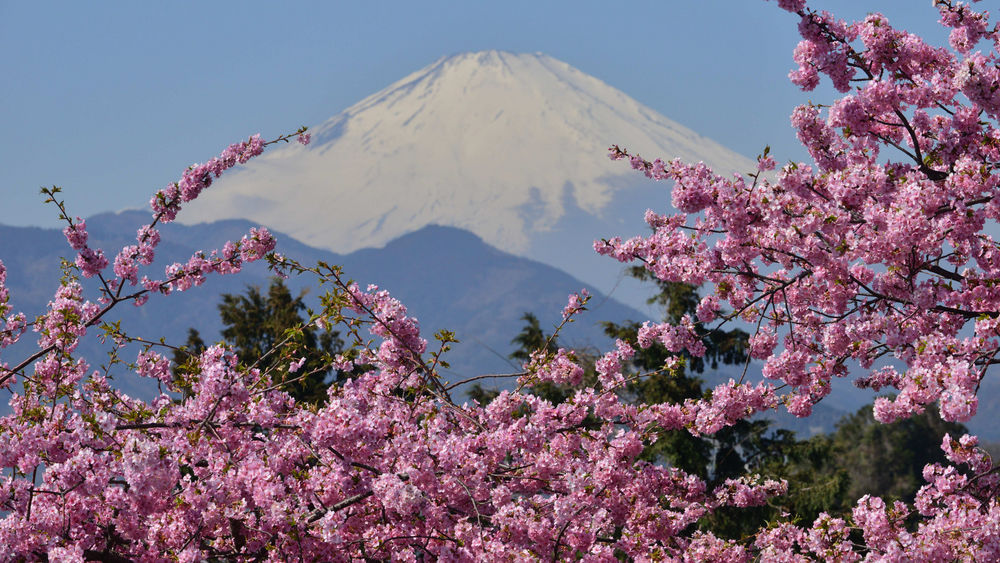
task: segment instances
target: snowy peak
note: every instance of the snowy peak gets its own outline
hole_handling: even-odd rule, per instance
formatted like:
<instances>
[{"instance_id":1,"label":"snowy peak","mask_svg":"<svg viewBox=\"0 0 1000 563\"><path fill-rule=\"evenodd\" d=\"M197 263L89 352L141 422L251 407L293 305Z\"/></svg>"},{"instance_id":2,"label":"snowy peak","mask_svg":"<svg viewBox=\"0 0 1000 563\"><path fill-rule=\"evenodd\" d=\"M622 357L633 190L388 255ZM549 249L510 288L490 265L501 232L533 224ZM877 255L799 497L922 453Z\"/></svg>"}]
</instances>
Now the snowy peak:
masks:
<instances>
[{"instance_id":1,"label":"snowy peak","mask_svg":"<svg viewBox=\"0 0 1000 563\"><path fill-rule=\"evenodd\" d=\"M290 145L265 155L218 183L188 210L186 221L205 221L228 217L245 217L285 231L310 244L341 252L379 245L429 224L451 225L473 231L490 244L518 254L527 251L537 234L551 231L572 209L599 218L619 191L637 184L635 173L605 157L607 146L618 142L645 155L705 162L722 171L751 170L749 161L654 112L596 78L546 55L486 51L445 57L366 98L313 129L313 144L308 147Z\"/></svg>"}]
</instances>

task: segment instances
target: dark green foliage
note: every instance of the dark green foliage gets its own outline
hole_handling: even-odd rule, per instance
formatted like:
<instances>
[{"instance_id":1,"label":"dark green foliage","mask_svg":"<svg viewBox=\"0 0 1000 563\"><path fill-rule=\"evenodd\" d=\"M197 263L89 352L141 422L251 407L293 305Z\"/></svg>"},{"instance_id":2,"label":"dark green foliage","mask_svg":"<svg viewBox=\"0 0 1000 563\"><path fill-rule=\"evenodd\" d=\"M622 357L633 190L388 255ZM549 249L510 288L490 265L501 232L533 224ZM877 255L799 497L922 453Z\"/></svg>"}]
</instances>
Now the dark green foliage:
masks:
<instances>
[{"instance_id":1,"label":"dark green foliage","mask_svg":"<svg viewBox=\"0 0 1000 563\"><path fill-rule=\"evenodd\" d=\"M796 523L809 525L823 512L846 517L855 499L849 499L846 493L851 481L848 473L835 457L832 438L822 435L803 441L796 441L792 432L780 430L775 434L785 433L785 442L769 456L763 458L753 467L754 471L775 479L785 479L788 483L787 495L772 501L771 506L777 508L768 515L772 517L779 512L787 512Z\"/></svg>"},{"instance_id":2,"label":"dark green foliage","mask_svg":"<svg viewBox=\"0 0 1000 563\"><path fill-rule=\"evenodd\" d=\"M175 350L173 355L172 370L173 376L175 381L185 381L188 376L198 373L198 356L207 349L207 345L201 337L199 332L193 328L188 328L188 333L186 343L181 347ZM189 390L186 385L182 385L183 393L185 398L189 396Z\"/></svg>"},{"instance_id":3,"label":"dark green foliage","mask_svg":"<svg viewBox=\"0 0 1000 563\"><path fill-rule=\"evenodd\" d=\"M824 435L805 441L796 441L792 432L784 430L765 433L766 421L755 421L750 424L765 423L748 433L738 431L739 425L716 434L716 438L724 445L740 442L722 435L728 431L746 435L750 440L741 444L742 457L746 464L746 473L757 474L773 479L785 479L788 483L788 492L783 496L770 499L765 506L744 508L723 507L699 521L699 527L723 537L734 539L750 539L761 527L786 515L795 523L808 526L823 512L847 517L853 501L847 499L846 492L850 481L846 471L835 463L830 439Z\"/></svg>"},{"instance_id":4,"label":"dark green foliage","mask_svg":"<svg viewBox=\"0 0 1000 563\"><path fill-rule=\"evenodd\" d=\"M245 366L270 373L272 381L283 382L284 389L298 401L319 405L326 400L326 390L330 383L332 357L342 349L343 343L336 332L320 332L313 325L306 326L302 314L306 309L302 295L294 297L280 278L273 278L266 294L256 287L248 287L243 295L224 294L218 309L225 328L222 332L223 339L236 353ZM191 361L192 356L206 348L197 331L191 328L186 346L175 354L175 375L196 370L196 364ZM296 373L288 373L289 363L304 357L306 361ZM333 374L334 381L341 381L346 375L339 373Z\"/></svg>"},{"instance_id":5,"label":"dark green foliage","mask_svg":"<svg viewBox=\"0 0 1000 563\"><path fill-rule=\"evenodd\" d=\"M922 476L923 467L929 463L947 464L941 445L944 435L949 434L955 439L969 432L964 425L942 420L935 405L930 405L923 414L889 424L883 424L874 420L872 406L868 405L841 420L832 436L834 455L837 464L848 472L850 478L849 497L853 500L869 494L912 502L915 493L925 482Z\"/></svg>"},{"instance_id":6,"label":"dark green foliage","mask_svg":"<svg viewBox=\"0 0 1000 563\"><path fill-rule=\"evenodd\" d=\"M519 334L511 340L511 344L516 344L517 348L508 356L523 363L529 361L532 351L542 351L553 353L558 350L558 344L556 339L544 333L536 316L532 313L526 312L521 317L526 323Z\"/></svg>"},{"instance_id":7,"label":"dark green foliage","mask_svg":"<svg viewBox=\"0 0 1000 563\"><path fill-rule=\"evenodd\" d=\"M702 373L708 363L714 370L720 364L737 365L746 362L747 333L739 329L710 331L696 321L696 328L703 337L707 352L704 357L693 357L686 353L682 355L686 367L669 373L661 371L668 359L674 356L658 343L644 349L638 346L636 335L641 324L632 322L624 324L605 323L605 331L610 337L626 340L636 351L630 366L635 374L652 374L641 378L626 389L626 396L635 403L682 403L687 399L697 400L706 395L701 379L688 373ZM687 432L663 432L644 452L644 459L669 464L707 480L711 486L745 473L751 460L767 455L768 449L776 446L766 437L769 423L762 421L741 421L734 426L726 428L712 436L695 436ZM678 325L685 315L693 317L700 299L696 287L687 284L666 282L657 279L643 267L631 267L628 274L641 280L655 282L658 292L647 302L663 307L663 321Z\"/></svg>"},{"instance_id":8,"label":"dark green foliage","mask_svg":"<svg viewBox=\"0 0 1000 563\"><path fill-rule=\"evenodd\" d=\"M925 482L922 476L923 467L929 463L947 463L940 446L945 433L958 437L967 432L964 425L942 421L935 407L931 406L923 414L889 424L883 424L873 420L871 404L840 420L835 432L798 442L791 442L780 451L782 455L764 459L758 470L763 474L788 480L789 493L773 503L802 523L809 524L822 512L848 519L855 502L866 494L883 498L888 503L897 500L912 502L917 491Z\"/></svg>"},{"instance_id":9,"label":"dark green foliage","mask_svg":"<svg viewBox=\"0 0 1000 563\"><path fill-rule=\"evenodd\" d=\"M192 373L196 371L196 364L197 356L206 350L207 346L196 329L189 328L186 342L183 347L175 350L173 357L173 372L175 377L183 373Z\"/></svg>"},{"instance_id":10,"label":"dark green foliage","mask_svg":"<svg viewBox=\"0 0 1000 563\"><path fill-rule=\"evenodd\" d=\"M476 401L481 405L485 405L492 401L499 393L499 391L492 389L488 389L477 383L471 387L467 393L469 399Z\"/></svg>"}]
</instances>

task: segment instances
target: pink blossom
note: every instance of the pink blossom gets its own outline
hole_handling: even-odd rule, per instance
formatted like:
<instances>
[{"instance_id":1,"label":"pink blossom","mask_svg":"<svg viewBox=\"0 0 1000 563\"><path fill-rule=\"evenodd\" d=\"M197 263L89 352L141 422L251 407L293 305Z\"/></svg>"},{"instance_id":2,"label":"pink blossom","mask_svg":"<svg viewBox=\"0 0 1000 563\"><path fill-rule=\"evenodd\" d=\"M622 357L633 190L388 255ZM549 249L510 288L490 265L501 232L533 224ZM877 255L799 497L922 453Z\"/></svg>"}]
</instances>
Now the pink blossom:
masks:
<instances>
[{"instance_id":1,"label":"pink blossom","mask_svg":"<svg viewBox=\"0 0 1000 563\"><path fill-rule=\"evenodd\" d=\"M86 247L88 238L88 233L86 229L86 222L82 219L77 217L75 222L64 228L63 232L67 239L71 247L75 250L79 251Z\"/></svg>"},{"instance_id":2,"label":"pink blossom","mask_svg":"<svg viewBox=\"0 0 1000 563\"><path fill-rule=\"evenodd\" d=\"M80 270L83 276L89 278L99 275L108 265L108 261L102 250L93 250L88 247L84 247L77 256L75 263Z\"/></svg>"},{"instance_id":3,"label":"pink blossom","mask_svg":"<svg viewBox=\"0 0 1000 563\"><path fill-rule=\"evenodd\" d=\"M265 227L258 228L251 228L250 233L242 238L240 245L240 256L243 261L248 262L252 262L262 258L266 254L274 249L275 245L275 240Z\"/></svg>"},{"instance_id":4,"label":"pink blossom","mask_svg":"<svg viewBox=\"0 0 1000 563\"><path fill-rule=\"evenodd\" d=\"M306 357L302 357L297 360L292 361L289 365L288 369L289 373L294 373L298 371L302 367L306 360Z\"/></svg>"},{"instance_id":5,"label":"pink blossom","mask_svg":"<svg viewBox=\"0 0 1000 563\"><path fill-rule=\"evenodd\" d=\"M578 293L570 294L567 305L563 309L562 314L563 320L566 320L577 313L583 310L586 303L589 299L590 295L588 289L583 289Z\"/></svg>"},{"instance_id":6,"label":"pink blossom","mask_svg":"<svg viewBox=\"0 0 1000 563\"><path fill-rule=\"evenodd\" d=\"M142 376L157 379L164 383L172 383L172 374L170 370L170 362L162 356L150 350L140 352L136 361L137 373Z\"/></svg>"}]
</instances>

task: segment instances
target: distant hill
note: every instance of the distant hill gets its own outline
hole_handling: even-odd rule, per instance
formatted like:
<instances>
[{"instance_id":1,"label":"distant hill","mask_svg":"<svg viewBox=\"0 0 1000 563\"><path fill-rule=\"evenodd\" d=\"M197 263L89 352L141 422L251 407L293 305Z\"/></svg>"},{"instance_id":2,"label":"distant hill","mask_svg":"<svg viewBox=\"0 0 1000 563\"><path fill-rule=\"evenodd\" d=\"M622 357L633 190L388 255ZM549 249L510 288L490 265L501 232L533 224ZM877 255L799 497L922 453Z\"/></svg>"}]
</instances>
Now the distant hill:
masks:
<instances>
[{"instance_id":1,"label":"distant hill","mask_svg":"<svg viewBox=\"0 0 1000 563\"><path fill-rule=\"evenodd\" d=\"M587 285L554 267L499 251L467 231L451 227L428 226L390 242L382 249L364 249L344 256L308 246L277 232L280 252L310 266L320 260L343 266L345 274L363 286L373 282L398 297L421 322L422 332L429 341L438 329L452 330L461 341L447 356L452 368L445 374L456 380L476 374L516 372L521 367L507 358L512 349L510 342L523 326L522 313L534 312L549 329L558 322L568 294ZM170 297L155 295L145 307L122 306L106 319L120 321L128 333L183 344L188 327L197 328L208 342L217 339L222 328L216 309L223 293L242 293L248 285L267 286L271 274L260 264L252 264L237 276L211 276L204 285ZM13 307L33 317L43 311L59 280L60 257L74 258L60 230L0 226L0 258L8 268ZM226 220L187 226L174 223L162 226L163 241L149 275L160 276L166 264L187 259L194 251L218 249L226 240L239 238L254 224L241 220ZM593 290L592 310L565 330L562 340L568 345L606 348L610 342L597 323L642 318L640 313ZM132 242L136 228L149 219L146 212L104 213L87 219L92 248L104 248L112 260L115 249ZM105 347L90 333L81 348L95 366L104 360ZM317 287L305 276L288 280L294 291L308 291L314 304ZM22 352L34 345L35 337L29 333L18 347ZM5 352L4 358L16 357L16 350ZM125 378L125 388L134 384Z\"/></svg>"},{"instance_id":2,"label":"distant hill","mask_svg":"<svg viewBox=\"0 0 1000 563\"><path fill-rule=\"evenodd\" d=\"M503 252L485 243L476 235L458 228L430 225L391 241L382 248L360 250L343 255L309 246L278 232L279 251L309 266L320 260L342 266L346 275L362 285L376 283L402 301L419 321L428 341L439 328L454 331L461 342L446 356L452 367L443 373L453 382L473 375L516 372L520 366L507 358L512 350L511 339L523 328L522 314L534 312L548 331L558 322L568 294L588 286L565 272L542 263ZM197 328L208 342L218 340L222 326L216 309L223 293L239 294L252 285L266 288L271 275L262 264L252 264L237 276L211 276L204 285L174 296L154 296L145 307L123 306L106 319L120 322L127 333L177 344L184 343L188 327ZM0 226L0 259L7 266L12 305L32 317L43 311L60 278L60 257L73 258L73 253L59 229ZM253 224L243 220L224 220L193 225L170 224L162 226L163 240L149 276L161 276L165 264L186 260L195 250L209 251L245 234ZM587 313L566 328L561 339L565 346L605 350L612 344L598 325L602 321L644 320L647 316L589 287L594 296ZM797 420L786 413L777 415L780 425L805 436L831 430L842 415L854 411L871 398L850 390L847 379L833 382L840 390L816 407L813 417ZM92 246L110 253L134 240L133 233L149 216L144 211L99 214L87 220ZM979 393L981 414L968 426L986 441L1000 441L1000 430L987 417L1000 402L1000 386L986 382ZM96 368L106 361L107 345L101 343L93 330L79 348ZM111 373L124 391L148 397L153 389L124 370ZM307 291L307 302L316 303L317 286L307 277L294 277L287 282L294 292ZM9 363L34 349L35 336L28 333L17 347L4 351L3 359ZM740 375L724 367L701 375L708 387ZM94 296L93 280L85 280ZM751 364L751 375L760 368Z\"/></svg>"}]
</instances>

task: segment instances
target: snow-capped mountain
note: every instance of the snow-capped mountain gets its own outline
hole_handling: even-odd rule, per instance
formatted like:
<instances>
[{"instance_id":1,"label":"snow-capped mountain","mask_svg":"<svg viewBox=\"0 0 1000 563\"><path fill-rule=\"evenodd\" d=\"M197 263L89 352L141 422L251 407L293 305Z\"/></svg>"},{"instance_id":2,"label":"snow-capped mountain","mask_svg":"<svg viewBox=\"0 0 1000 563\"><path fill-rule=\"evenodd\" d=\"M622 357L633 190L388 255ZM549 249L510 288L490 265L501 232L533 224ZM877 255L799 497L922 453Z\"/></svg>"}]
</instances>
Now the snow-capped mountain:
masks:
<instances>
[{"instance_id":1,"label":"snow-capped mountain","mask_svg":"<svg viewBox=\"0 0 1000 563\"><path fill-rule=\"evenodd\" d=\"M490 51L447 56L355 104L312 130L313 141L307 148L294 143L270 152L223 179L187 209L180 219L190 223L228 218L247 218L283 231L308 244L343 253L366 247L379 247L396 237L433 223L468 229L496 248L548 262L607 290L621 268L605 259L593 261L591 245L595 238L643 233L642 212L648 207L664 210L667 204L666 185L653 185L624 165L605 158L608 145L619 144L646 156L703 161L721 171L750 171L753 163L661 115L601 81L545 54L518 54ZM595 264L604 266L603 273L594 272Z\"/></svg>"}]
</instances>

